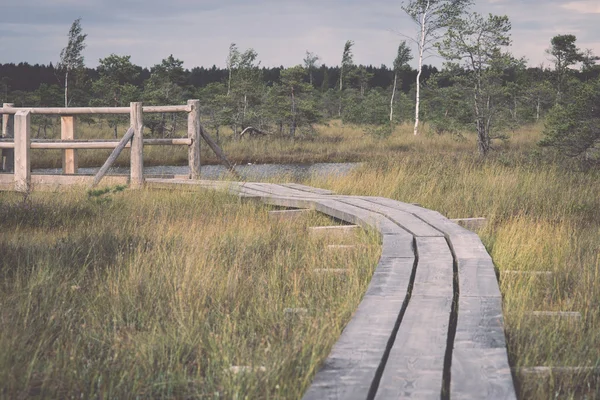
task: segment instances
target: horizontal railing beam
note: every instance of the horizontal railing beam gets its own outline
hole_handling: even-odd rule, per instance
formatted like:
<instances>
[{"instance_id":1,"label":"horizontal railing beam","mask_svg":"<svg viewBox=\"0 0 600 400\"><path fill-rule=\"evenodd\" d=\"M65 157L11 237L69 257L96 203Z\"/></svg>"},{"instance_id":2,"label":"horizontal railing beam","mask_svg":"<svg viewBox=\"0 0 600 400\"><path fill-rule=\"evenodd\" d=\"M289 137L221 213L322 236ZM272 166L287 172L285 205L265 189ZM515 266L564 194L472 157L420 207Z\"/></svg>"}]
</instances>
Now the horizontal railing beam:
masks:
<instances>
[{"instance_id":1,"label":"horizontal railing beam","mask_svg":"<svg viewBox=\"0 0 600 400\"><path fill-rule=\"evenodd\" d=\"M75 140L71 141L61 140L32 140L30 148L35 149L114 149L120 142L116 140ZM164 139L158 138L154 139L144 139L144 145L185 145L190 146L193 142L193 140L188 138L180 138ZM14 149L14 141L4 141L0 140L0 149ZM126 147L131 147L130 143L128 143Z\"/></svg>"},{"instance_id":2,"label":"horizontal railing beam","mask_svg":"<svg viewBox=\"0 0 600 400\"><path fill-rule=\"evenodd\" d=\"M11 107L4 107L0 109L0 114L14 114L21 110L28 110L31 114L52 115L75 115L98 114L130 114L130 107L83 107L61 108L31 108L27 107L23 108ZM143 113L163 113L186 112L191 112L191 106L187 105L176 105L172 106L143 106Z\"/></svg>"}]
</instances>

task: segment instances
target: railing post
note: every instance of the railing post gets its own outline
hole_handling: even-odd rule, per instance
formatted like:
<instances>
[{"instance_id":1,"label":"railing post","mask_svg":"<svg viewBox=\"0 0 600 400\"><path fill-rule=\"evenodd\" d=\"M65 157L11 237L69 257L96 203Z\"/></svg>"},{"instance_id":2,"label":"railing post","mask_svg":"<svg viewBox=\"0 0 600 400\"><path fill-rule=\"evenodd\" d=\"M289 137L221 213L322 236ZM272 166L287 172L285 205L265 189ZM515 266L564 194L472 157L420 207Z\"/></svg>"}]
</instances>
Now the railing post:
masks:
<instances>
[{"instance_id":1,"label":"railing post","mask_svg":"<svg viewBox=\"0 0 600 400\"><path fill-rule=\"evenodd\" d=\"M0 169L6 172L14 172L14 149L4 149L0 151ZM3 114L2 119L2 138L14 138L14 114ZM14 107L14 103L4 103L2 108L9 108Z\"/></svg>"},{"instance_id":2,"label":"railing post","mask_svg":"<svg viewBox=\"0 0 600 400\"><path fill-rule=\"evenodd\" d=\"M14 152L15 158L14 167L14 190L21 192L29 192L31 184L31 173L30 150L31 141L30 130L30 111L26 110L27 111L18 111L14 118L15 124L15 139L14 141L15 145Z\"/></svg>"},{"instance_id":3,"label":"railing post","mask_svg":"<svg viewBox=\"0 0 600 400\"><path fill-rule=\"evenodd\" d=\"M143 115L142 102L132 102L130 105L130 113L131 125L134 129L134 134L131 145L130 184L132 188L141 188L144 182L143 171Z\"/></svg>"},{"instance_id":4,"label":"railing post","mask_svg":"<svg viewBox=\"0 0 600 400\"><path fill-rule=\"evenodd\" d=\"M191 110L188 114L188 138L193 140L188 150L189 171L189 178L195 180L200 179L201 166L200 147L201 138L200 131L200 100L188 100L187 104L191 107Z\"/></svg>"},{"instance_id":5,"label":"railing post","mask_svg":"<svg viewBox=\"0 0 600 400\"><path fill-rule=\"evenodd\" d=\"M76 121L75 116L61 116L61 140L75 140ZM63 151L63 173L68 174L76 174L78 166L77 158L77 154L75 149L68 149Z\"/></svg>"}]
</instances>

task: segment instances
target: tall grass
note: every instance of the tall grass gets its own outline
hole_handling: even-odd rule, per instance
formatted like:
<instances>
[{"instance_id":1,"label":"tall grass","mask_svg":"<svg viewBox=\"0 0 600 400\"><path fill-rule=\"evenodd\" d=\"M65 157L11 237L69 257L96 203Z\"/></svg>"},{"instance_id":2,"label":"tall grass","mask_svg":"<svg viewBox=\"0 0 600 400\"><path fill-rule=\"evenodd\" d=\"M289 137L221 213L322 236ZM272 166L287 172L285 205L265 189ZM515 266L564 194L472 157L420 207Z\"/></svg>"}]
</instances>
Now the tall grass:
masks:
<instances>
[{"instance_id":1,"label":"tall grass","mask_svg":"<svg viewBox=\"0 0 600 400\"><path fill-rule=\"evenodd\" d=\"M292 138L285 136L270 136L234 138L231 131L223 130L220 136L220 144L230 161L237 164L256 163L306 163L329 162L367 162L410 151L426 151L432 153L471 153L476 145L473 136L431 135L415 136L411 134L413 128L407 124L396 126L394 133L387 137L380 137L369 134L369 128L345 124L337 120L329 123L315 126L315 135ZM188 159L186 146L146 146L144 161L146 165L187 165ZM539 126L532 132L529 126L526 130L517 132L510 141L496 143L497 148L503 151L517 151L531 143L531 136L539 137ZM34 168L59 168L61 164L61 152L57 150L34 150L32 158ZM77 137L83 139L112 139L111 131L99 124L78 124ZM100 166L108 157L110 150L78 150L80 167ZM202 164L218 164L219 161L207 145L202 145ZM129 150L125 150L115 165L124 166L129 165ZM175 136L186 136L185 131L178 131ZM126 128L124 124L119 130L121 135L125 133Z\"/></svg>"},{"instance_id":2,"label":"tall grass","mask_svg":"<svg viewBox=\"0 0 600 400\"><path fill-rule=\"evenodd\" d=\"M0 193L0 398L299 398L361 299L379 255L377 236L363 233L354 240L363 250L342 253L324 250L325 241L306 236L306 226L328 222L314 215L292 223L277 223L267 219L267 208L219 193L141 192L112 193L97 197L74 192L31 195L27 200L10 193ZM351 268L345 275L317 274L315 268ZM305 308L308 313L286 313L285 308Z\"/></svg>"},{"instance_id":3,"label":"tall grass","mask_svg":"<svg viewBox=\"0 0 600 400\"><path fill-rule=\"evenodd\" d=\"M369 163L345 177L328 178L316 177L307 183L334 190L338 193L384 196L415 203L437 210L451 218L466 217L487 217L489 222L480 235L493 258L498 271L504 302L505 327L511 364L519 372L523 367L544 366L575 366L600 367L600 186L598 173L569 170L538 156L535 148L536 134L522 131L508 147L483 161L471 152L456 150L446 151L439 145L448 139L428 138L414 139L432 142L415 149ZM600 383L595 373L589 372L546 378L516 373L519 392L524 399L573 398L600 398ZM582 322L569 322L556 318L532 318L529 311L576 311L582 314ZM552 271L551 278L521 274L503 274L505 270L536 271Z\"/></svg>"}]
</instances>

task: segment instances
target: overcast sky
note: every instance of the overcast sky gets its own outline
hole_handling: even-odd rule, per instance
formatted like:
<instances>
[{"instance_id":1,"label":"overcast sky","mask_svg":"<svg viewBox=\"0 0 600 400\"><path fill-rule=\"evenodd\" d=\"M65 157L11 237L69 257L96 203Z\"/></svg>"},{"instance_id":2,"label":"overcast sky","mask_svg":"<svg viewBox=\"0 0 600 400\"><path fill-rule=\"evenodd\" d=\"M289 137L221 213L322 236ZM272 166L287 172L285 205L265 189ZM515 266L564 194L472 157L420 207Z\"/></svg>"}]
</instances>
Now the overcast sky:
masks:
<instances>
[{"instance_id":1,"label":"overcast sky","mask_svg":"<svg viewBox=\"0 0 600 400\"><path fill-rule=\"evenodd\" d=\"M350 39L355 41L354 54L356 64L391 65L402 34L414 36L416 27L401 9L402 0L117 0L18 0L4 3L0 9L0 62L57 63L62 48L66 46L68 30L75 19L81 17L87 45L84 54L87 66L96 67L99 59L112 53L131 56L132 62L149 68L171 54L184 61L186 67L224 65L230 43L235 42L241 50L252 47L257 51L262 66L291 66L301 63L306 50L316 53L326 65L339 65L344 42ZM530 65L549 64L544 53L552 36L567 33L576 34L579 48L589 48L600 56L600 0L476 0L475 10L479 12L508 15L512 23L513 54L527 58ZM431 57L427 62L438 66L441 61Z\"/></svg>"}]
</instances>

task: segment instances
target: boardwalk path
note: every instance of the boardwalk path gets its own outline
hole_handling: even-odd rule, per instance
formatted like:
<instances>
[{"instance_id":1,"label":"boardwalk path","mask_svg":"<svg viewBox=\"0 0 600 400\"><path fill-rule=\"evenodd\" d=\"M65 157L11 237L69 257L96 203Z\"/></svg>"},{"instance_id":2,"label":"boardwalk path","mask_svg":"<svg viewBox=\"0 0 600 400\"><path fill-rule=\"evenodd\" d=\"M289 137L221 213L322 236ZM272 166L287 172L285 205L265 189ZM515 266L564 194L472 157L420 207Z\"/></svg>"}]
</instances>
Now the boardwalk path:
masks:
<instances>
[{"instance_id":1,"label":"boardwalk path","mask_svg":"<svg viewBox=\"0 0 600 400\"><path fill-rule=\"evenodd\" d=\"M492 261L477 235L455 224L437 212L386 198L336 195L330 191L294 184L241 183L204 181L147 179L148 186L173 188L173 184L226 190L244 197L254 197L267 204L295 208L313 209L346 222L377 231L382 235L382 254L364 298L304 396L306 400L337 399L344 400L361 399L516 399L508 361L503 326L501 297Z\"/></svg>"}]
</instances>

